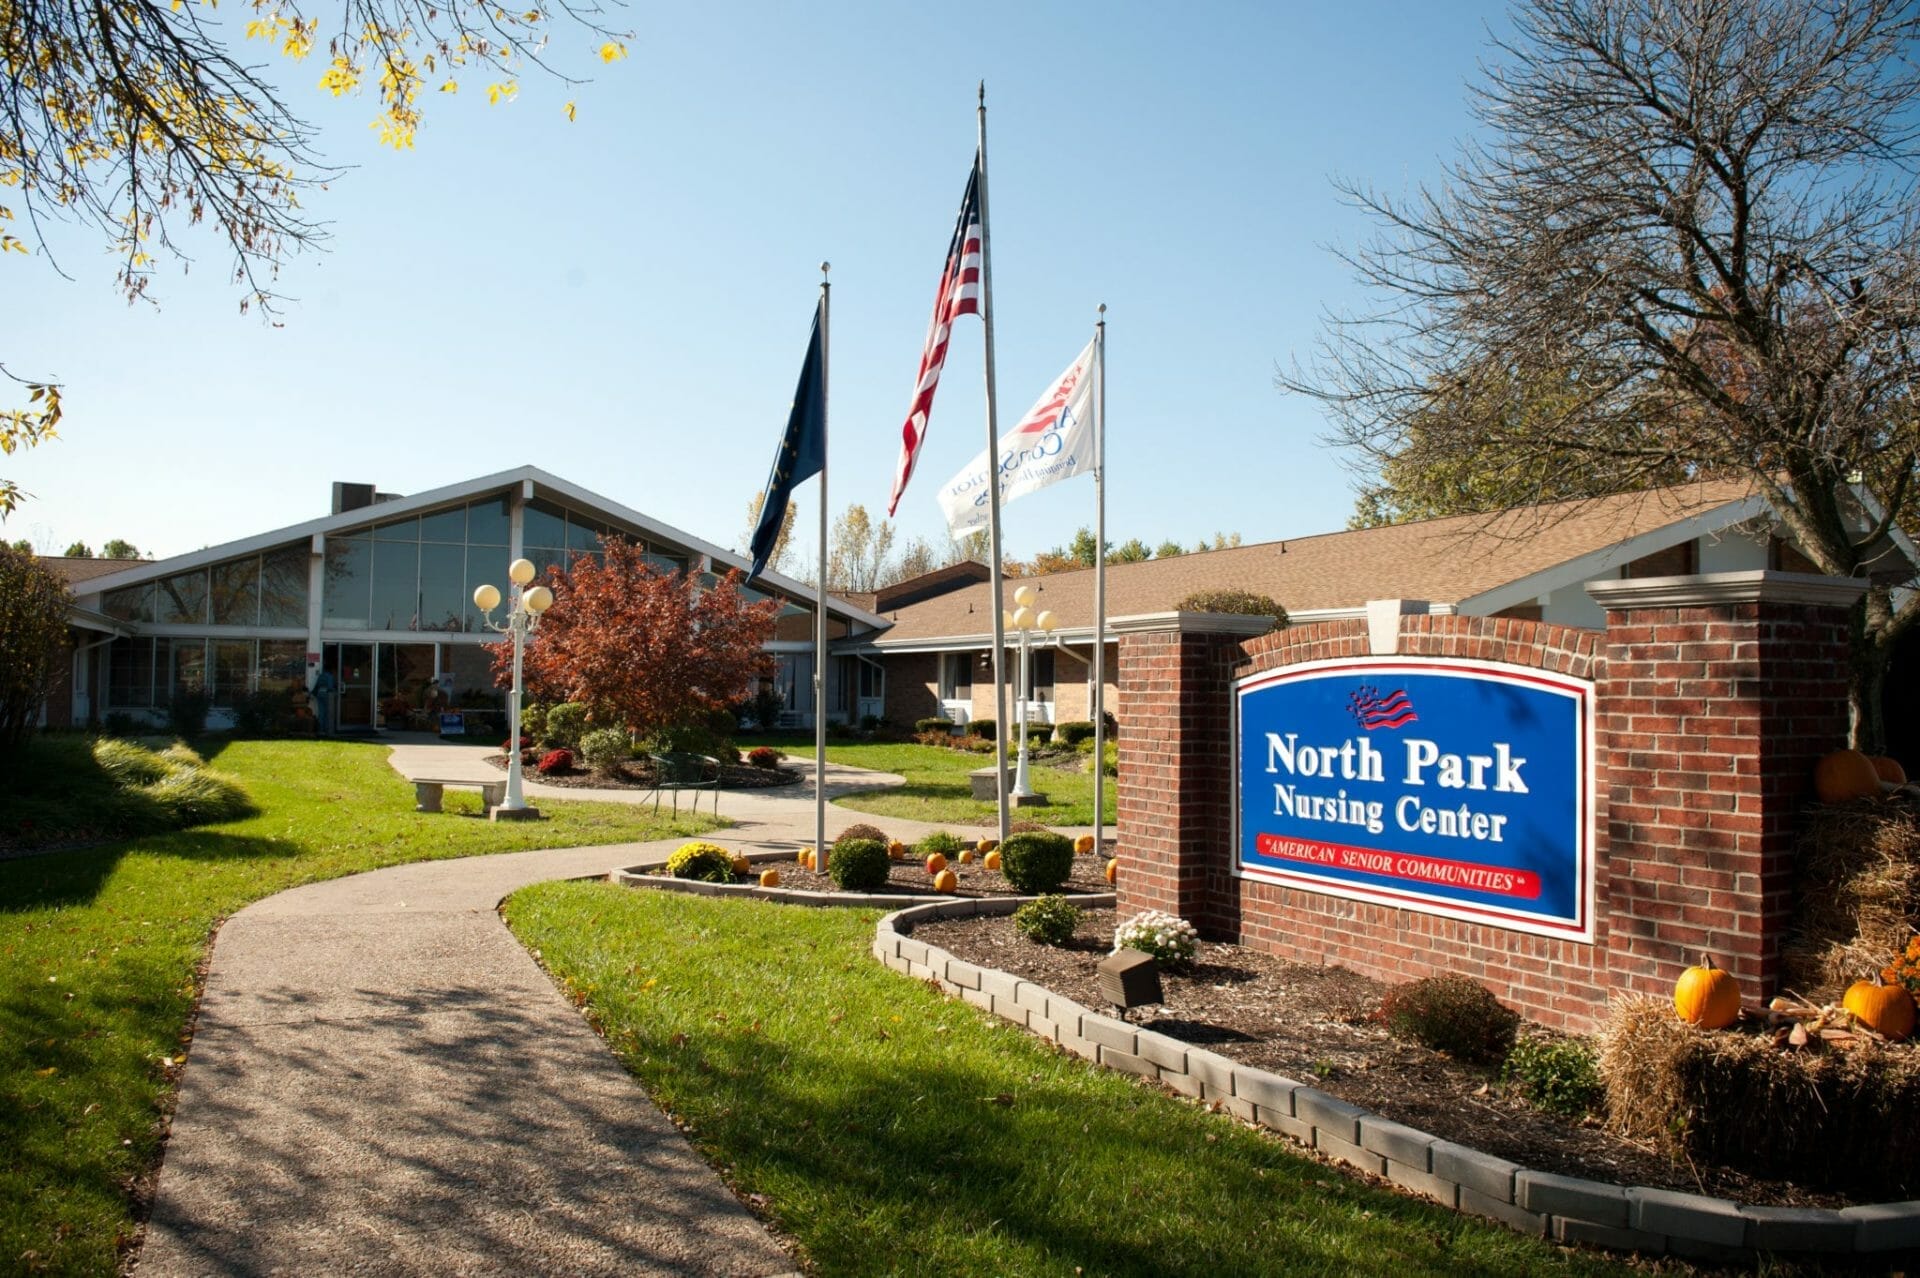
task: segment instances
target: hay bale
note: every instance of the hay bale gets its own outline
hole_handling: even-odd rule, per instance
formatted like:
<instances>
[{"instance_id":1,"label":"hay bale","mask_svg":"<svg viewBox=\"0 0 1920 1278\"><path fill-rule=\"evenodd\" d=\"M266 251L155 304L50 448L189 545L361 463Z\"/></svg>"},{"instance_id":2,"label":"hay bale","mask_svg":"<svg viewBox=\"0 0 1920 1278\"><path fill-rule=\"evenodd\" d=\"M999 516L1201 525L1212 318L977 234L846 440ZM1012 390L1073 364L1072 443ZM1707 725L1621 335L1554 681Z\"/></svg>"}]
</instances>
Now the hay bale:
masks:
<instances>
[{"instance_id":1,"label":"hay bale","mask_svg":"<svg viewBox=\"0 0 1920 1278\"><path fill-rule=\"evenodd\" d=\"M1877 1199L1909 1197L1920 1190L1920 1047L1862 1041L1850 1050L1780 1050L1769 1036L1740 1030L1703 1032L1680 1021L1663 1001L1638 995L1616 999L1598 1039L1609 1126L1623 1135L1652 1142L1670 1154L1815 1188L1859 1193Z\"/></svg>"},{"instance_id":2,"label":"hay bale","mask_svg":"<svg viewBox=\"0 0 1920 1278\"><path fill-rule=\"evenodd\" d=\"M1812 808L1806 815L1796 850L1797 874L1794 927L1782 956L1789 988L1815 1002L1836 1001L1849 983L1877 975L1920 929L1920 802L1905 792L1885 800L1864 800Z\"/></svg>"}]
</instances>

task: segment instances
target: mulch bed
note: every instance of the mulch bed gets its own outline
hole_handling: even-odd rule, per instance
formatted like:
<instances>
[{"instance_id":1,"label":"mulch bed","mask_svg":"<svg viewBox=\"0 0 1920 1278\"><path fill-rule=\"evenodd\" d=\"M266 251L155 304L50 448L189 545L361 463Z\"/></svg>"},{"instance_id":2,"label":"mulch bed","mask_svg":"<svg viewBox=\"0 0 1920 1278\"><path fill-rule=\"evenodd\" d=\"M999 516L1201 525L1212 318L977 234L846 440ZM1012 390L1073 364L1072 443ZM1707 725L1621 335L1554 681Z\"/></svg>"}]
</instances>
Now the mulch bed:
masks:
<instances>
[{"instance_id":1,"label":"mulch bed","mask_svg":"<svg viewBox=\"0 0 1920 1278\"><path fill-rule=\"evenodd\" d=\"M602 776L578 767L561 772L540 773L530 764L523 764L524 780L562 787L601 789L653 789L656 770L649 760L635 760L622 765L616 775ZM800 771L787 767L765 768L744 764L721 764L721 790L736 790L775 788L797 784L804 779ZM502 753L486 756L485 762L505 772L508 757Z\"/></svg>"},{"instance_id":2,"label":"mulch bed","mask_svg":"<svg viewBox=\"0 0 1920 1278\"><path fill-rule=\"evenodd\" d=\"M1710 1166L1694 1167L1599 1129L1595 1118L1580 1124L1541 1112L1504 1092L1496 1073L1461 1063L1421 1046L1395 1039L1373 1017L1388 987L1342 968L1297 965L1237 945L1202 943L1190 973L1162 973L1165 1005L1132 1013L1133 1023L1308 1084L1393 1120L1537 1170L1609 1182L1705 1193L1754 1204L1834 1207L1850 1199ZM1071 945L1055 949L1027 941L1005 917L943 920L917 925L912 934L967 961L1013 974L1095 1009L1102 1008L1094 968L1110 952L1116 917L1112 910L1088 911Z\"/></svg>"},{"instance_id":3,"label":"mulch bed","mask_svg":"<svg viewBox=\"0 0 1920 1278\"><path fill-rule=\"evenodd\" d=\"M977 860L967 863L949 861L959 883L953 896L964 898L1001 897L1027 895L1016 890L998 870L988 870ZM936 896L922 860L909 853L908 859L893 863L888 883L874 892L881 895ZM780 887L803 891L830 892L838 890L829 876L803 868L797 862L773 861L755 863L755 872L771 867L780 871ZM1089 854L1075 857L1072 875L1060 891L1066 894L1112 893L1113 889L1104 879L1104 860Z\"/></svg>"}]
</instances>

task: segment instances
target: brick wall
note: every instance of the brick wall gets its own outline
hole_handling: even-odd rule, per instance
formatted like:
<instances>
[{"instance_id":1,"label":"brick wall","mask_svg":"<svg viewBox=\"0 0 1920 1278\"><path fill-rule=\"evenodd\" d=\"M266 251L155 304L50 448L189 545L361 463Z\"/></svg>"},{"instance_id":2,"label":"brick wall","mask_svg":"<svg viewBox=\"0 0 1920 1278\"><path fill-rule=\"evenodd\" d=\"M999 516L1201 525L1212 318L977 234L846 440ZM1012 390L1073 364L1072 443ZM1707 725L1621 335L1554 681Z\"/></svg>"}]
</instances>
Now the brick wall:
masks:
<instances>
[{"instance_id":1,"label":"brick wall","mask_svg":"<svg viewBox=\"0 0 1920 1278\"><path fill-rule=\"evenodd\" d=\"M1117 788L1121 911L1160 908L1190 918L1208 935L1231 938L1294 961L1338 964L1388 982L1450 972L1471 976L1534 1020L1575 1030L1591 1029L1616 988L1663 993L1703 949L1742 978L1750 992L1773 991L1789 901L1791 838L1816 759L1845 740L1846 605L1855 588L1826 579L1772 572L1594 583L1610 623L1605 633L1508 618L1411 615L1397 617L1397 655L1459 658L1547 670L1595 684L1595 912L1592 944L1546 937L1232 876L1231 692L1234 679L1286 665L1331 658L1362 659L1374 651L1367 622L1354 620L1293 628L1246 643L1182 619L1122 629L1119 678L1127 716Z\"/></svg>"},{"instance_id":2,"label":"brick wall","mask_svg":"<svg viewBox=\"0 0 1920 1278\"><path fill-rule=\"evenodd\" d=\"M885 692L883 718L909 729L919 719L939 716L943 710L938 696L940 653L905 653L890 656L885 661Z\"/></svg>"}]
</instances>

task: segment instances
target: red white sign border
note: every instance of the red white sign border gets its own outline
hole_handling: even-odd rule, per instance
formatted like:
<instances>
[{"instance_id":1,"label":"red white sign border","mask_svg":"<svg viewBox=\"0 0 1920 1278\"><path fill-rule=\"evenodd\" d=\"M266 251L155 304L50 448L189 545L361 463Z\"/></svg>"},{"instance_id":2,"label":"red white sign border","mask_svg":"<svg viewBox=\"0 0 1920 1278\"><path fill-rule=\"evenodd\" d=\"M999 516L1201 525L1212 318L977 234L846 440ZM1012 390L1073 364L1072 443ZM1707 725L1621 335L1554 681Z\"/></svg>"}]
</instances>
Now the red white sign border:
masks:
<instances>
[{"instance_id":1,"label":"red white sign border","mask_svg":"<svg viewBox=\"0 0 1920 1278\"><path fill-rule=\"evenodd\" d=\"M1231 734L1233 787L1232 876L1237 878L1271 883L1313 893L1358 901L1583 944L1593 944L1596 884L1595 849L1593 684L1589 681L1532 667L1486 661L1398 656L1377 658L1343 657L1292 664L1238 678L1233 685ZM1549 921L1488 906L1457 905L1381 887L1337 883L1318 877L1247 866L1242 862L1241 705L1245 695L1281 683L1351 674L1386 675L1394 673L1490 680L1550 691L1575 702L1580 756L1575 766L1579 845L1576 852L1578 918L1571 923Z\"/></svg>"}]
</instances>

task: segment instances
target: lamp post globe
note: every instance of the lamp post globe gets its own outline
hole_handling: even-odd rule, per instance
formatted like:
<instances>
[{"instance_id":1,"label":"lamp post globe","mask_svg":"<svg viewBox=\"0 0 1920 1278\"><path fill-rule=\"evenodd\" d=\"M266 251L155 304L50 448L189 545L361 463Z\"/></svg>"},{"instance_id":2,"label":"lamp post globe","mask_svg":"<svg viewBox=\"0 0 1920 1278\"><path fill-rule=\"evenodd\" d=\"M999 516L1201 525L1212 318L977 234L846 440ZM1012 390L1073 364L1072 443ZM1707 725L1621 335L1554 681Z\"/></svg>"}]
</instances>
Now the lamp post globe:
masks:
<instances>
[{"instance_id":1,"label":"lamp post globe","mask_svg":"<svg viewBox=\"0 0 1920 1278\"><path fill-rule=\"evenodd\" d=\"M1032 686L1031 659L1035 630L1050 639L1057 625L1057 619L1051 610L1034 611L1037 594L1033 587L1024 585L1015 590L1014 601L1017 607L1006 616L1007 625L1018 632L1017 703L1017 729L1019 733L1015 777L1011 793L1017 799L1034 797L1035 793L1030 784L1029 757L1027 734Z\"/></svg>"},{"instance_id":2,"label":"lamp post globe","mask_svg":"<svg viewBox=\"0 0 1920 1278\"><path fill-rule=\"evenodd\" d=\"M509 609L503 622L495 623L491 614L502 602L501 590L489 583L475 589L473 599L484 615L483 625L497 633L511 635L513 646L512 686L509 695L510 734L508 743L507 784L504 801L489 811L490 819L538 819L538 811L527 804L524 797L521 755L521 713L523 697L523 657L526 638L553 602L552 591L545 585L529 587L537 571L529 559L515 559L507 568L510 583Z\"/></svg>"}]
</instances>

